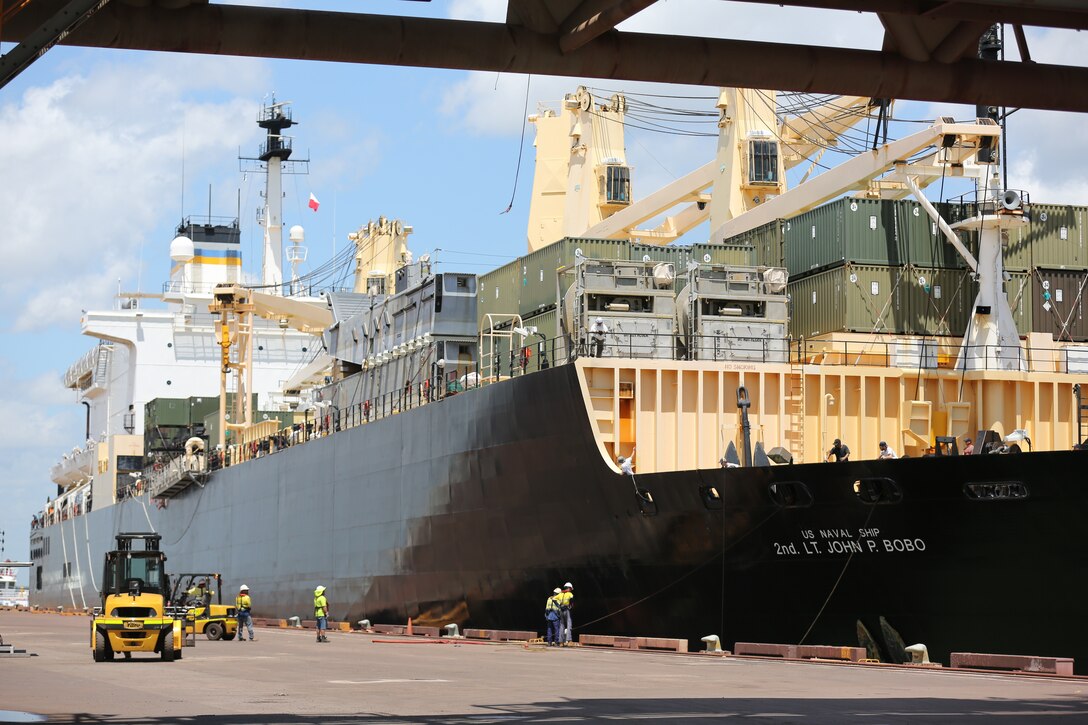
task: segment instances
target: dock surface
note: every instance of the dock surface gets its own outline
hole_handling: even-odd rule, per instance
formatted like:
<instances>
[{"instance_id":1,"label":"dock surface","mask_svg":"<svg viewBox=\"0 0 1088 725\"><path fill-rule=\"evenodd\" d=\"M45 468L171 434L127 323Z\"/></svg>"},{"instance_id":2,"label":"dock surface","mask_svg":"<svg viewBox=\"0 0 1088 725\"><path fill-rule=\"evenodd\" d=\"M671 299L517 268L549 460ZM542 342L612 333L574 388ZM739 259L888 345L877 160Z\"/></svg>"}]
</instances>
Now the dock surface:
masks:
<instances>
[{"instance_id":1,"label":"dock surface","mask_svg":"<svg viewBox=\"0 0 1088 725\"><path fill-rule=\"evenodd\" d=\"M258 628L256 642L210 641L201 637L173 664L145 658L99 663L91 661L88 617L0 610L0 633L4 641L37 656L0 658L0 722L109 723L144 725L199 723L204 725L302 723L310 724L383 723L530 723L636 719L664 722L851 723L1088 722L1088 679L926 670L884 666L802 662L580 648L527 648L520 644L435 643L431 640L332 631L327 644L317 644L313 630Z\"/></svg>"}]
</instances>

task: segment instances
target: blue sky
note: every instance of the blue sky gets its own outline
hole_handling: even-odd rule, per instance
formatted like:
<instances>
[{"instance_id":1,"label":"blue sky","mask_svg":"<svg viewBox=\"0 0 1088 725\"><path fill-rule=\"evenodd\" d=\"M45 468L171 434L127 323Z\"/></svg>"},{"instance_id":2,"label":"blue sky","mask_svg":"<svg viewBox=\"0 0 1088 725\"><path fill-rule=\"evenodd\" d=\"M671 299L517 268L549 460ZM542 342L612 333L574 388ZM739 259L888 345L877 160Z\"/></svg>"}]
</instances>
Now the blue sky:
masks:
<instances>
[{"instance_id":1,"label":"blue sky","mask_svg":"<svg viewBox=\"0 0 1088 725\"><path fill-rule=\"evenodd\" d=\"M527 129L514 209L502 215L511 197L523 123L526 77L487 73L57 47L0 91L0 248L7 272L0 294L6 313L0 323L0 406L8 423L0 443L7 469L0 483L0 530L6 531L5 557L27 558L29 519L55 490L47 477L51 464L83 438L83 409L60 383L62 372L93 344L79 334L80 309L111 307L116 289L155 291L168 276L168 243L181 216L207 214L210 184L212 214L233 217L240 203L246 269L259 271L259 237L253 220L262 178L238 172L237 152L254 156L262 137L254 117L268 95L294 102L296 155L310 157L310 176L286 178L285 223L305 225L312 267L346 244L346 234L380 215L402 219L416 228L411 243L417 254L437 249L440 268L484 272L524 252L533 156L533 128ZM703 0L663 0L620 27L625 30L879 48L883 32L875 16ZM1036 201L1088 203L1088 174L1082 160L1088 147L1088 126L1076 115L1021 111L1010 122L1010 186L1028 188ZM701 165L713 155L714 141L628 130L627 143L638 197ZM442 3L372 2L352 6L373 13L405 13L501 22L506 0L479 0ZM601 80L533 77L530 81L529 110L583 84L602 89L713 97L717 89L623 83ZM1033 56L1037 61L1088 65L1088 42L1071 32L1028 30ZM899 103L896 115L925 120L945 112L966 119L974 110ZM340 2L264 2L254 4L344 10ZM305 207L311 191L322 201L317 214Z\"/></svg>"}]
</instances>

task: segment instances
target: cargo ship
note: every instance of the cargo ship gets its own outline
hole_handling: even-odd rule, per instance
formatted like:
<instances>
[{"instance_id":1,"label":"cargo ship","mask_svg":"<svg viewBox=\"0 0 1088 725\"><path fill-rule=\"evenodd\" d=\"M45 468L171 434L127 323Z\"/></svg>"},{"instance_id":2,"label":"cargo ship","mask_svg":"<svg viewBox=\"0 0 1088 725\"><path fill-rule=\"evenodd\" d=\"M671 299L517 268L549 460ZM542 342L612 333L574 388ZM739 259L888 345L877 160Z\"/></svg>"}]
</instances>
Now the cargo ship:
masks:
<instances>
[{"instance_id":1,"label":"cargo ship","mask_svg":"<svg viewBox=\"0 0 1088 725\"><path fill-rule=\"evenodd\" d=\"M960 650L1075 657L1079 673L1088 663L1088 639L1075 624L1082 588L1069 580L1088 558L1079 527L1088 512L1088 494L1079 483L1086 429L1082 393L1088 350L1073 324L1081 293L1066 281L1040 286L1047 311L1061 304L1061 330L1016 329L1031 293L1010 303L1012 240L1035 236L1031 256L1085 233L1081 207L1063 233L1033 214L1028 195L1000 187L993 173L1000 127L985 117L966 124L947 119L846 162L838 171L786 190L784 173L872 110L871 99L837 99L828 113L777 114L774 93L724 88L718 99L719 157L659 193L634 201L622 134L627 98L598 99L581 89L529 118L539 134L528 255L485 275L435 270L429 258L408 253L409 224L381 217L352 232L354 288L311 296L306 277L282 278L278 209L266 210L264 285L249 289L211 258L232 259L230 224L182 224L169 250L175 263L162 314L133 308L86 314L83 332L102 341L65 378L88 404L88 442L53 468L63 492L36 516L31 535L31 604L83 609L95 602L95 567L119 531L154 530L176 571L219 571L227 583L249 585L257 617L307 616L314 586L326 585L333 619L540 630L543 599L564 580L575 584L574 631L737 641L866 646L873 658L903 662L908 644L923 643L936 661ZM259 158L272 190L289 155L287 106L272 104L258 115L269 136ZM921 193L926 184L952 173L977 179L977 195L934 206ZM710 241L688 246L668 244L709 219ZM685 207L649 230L637 226L679 202ZM290 261L302 257L302 229L291 229ZM854 450L838 462L826 462L839 439Z\"/></svg>"}]
</instances>

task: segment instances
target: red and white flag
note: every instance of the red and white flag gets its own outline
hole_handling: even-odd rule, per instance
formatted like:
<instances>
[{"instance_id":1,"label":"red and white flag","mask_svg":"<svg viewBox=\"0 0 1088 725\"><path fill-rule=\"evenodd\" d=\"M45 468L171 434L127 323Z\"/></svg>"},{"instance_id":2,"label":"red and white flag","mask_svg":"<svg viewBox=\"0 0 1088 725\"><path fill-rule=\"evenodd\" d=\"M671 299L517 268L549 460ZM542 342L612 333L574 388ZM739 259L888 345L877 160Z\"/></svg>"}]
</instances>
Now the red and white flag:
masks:
<instances>
[{"instance_id":1,"label":"red and white flag","mask_svg":"<svg viewBox=\"0 0 1088 725\"><path fill-rule=\"evenodd\" d=\"M315 213L319 207L319 202L313 193L310 193L308 205Z\"/></svg>"}]
</instances>

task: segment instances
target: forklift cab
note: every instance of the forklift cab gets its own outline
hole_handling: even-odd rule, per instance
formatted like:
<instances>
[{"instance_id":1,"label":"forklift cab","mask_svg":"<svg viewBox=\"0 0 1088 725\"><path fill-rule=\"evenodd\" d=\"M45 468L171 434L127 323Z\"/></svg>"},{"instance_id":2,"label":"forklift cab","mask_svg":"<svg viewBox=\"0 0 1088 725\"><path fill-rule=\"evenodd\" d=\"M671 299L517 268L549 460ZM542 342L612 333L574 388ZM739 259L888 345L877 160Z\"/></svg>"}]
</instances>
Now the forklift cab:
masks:
<instances>
[{"instance_id":1,"label":"forklift cab","mask_svg":"<svg viewBox=\"0 0 1088 725\"><path fill-rule=\"evenodd\" d=\"M237 630L237 618L234 604L222 605L222 576L218 573L182 573L174 576L169 598L170 605L183 615L186 630L198 634L203 634L210 640L234 640Z\"/></svg>"}]
</instances>

